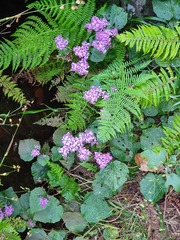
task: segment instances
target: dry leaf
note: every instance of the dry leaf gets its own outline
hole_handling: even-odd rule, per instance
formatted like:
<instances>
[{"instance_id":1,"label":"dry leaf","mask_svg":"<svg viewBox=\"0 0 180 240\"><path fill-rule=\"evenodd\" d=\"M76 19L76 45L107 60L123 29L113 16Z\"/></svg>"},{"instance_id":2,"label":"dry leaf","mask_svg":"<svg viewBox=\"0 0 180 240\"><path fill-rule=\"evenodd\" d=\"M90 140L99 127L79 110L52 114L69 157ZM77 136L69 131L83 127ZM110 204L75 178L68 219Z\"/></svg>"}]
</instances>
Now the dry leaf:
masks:
<instances>
[{"instance_id":1,"label":"dry leaf","mask_svg":"<svg viewBox=\"0 0 180 240\"><path fill-rule=\"evenodd\" d=\"M142 157L140 153L139 153L135 155L134 158L134 159L136 163L139 167L139 170L149 172L155 172L158 170L156 169L151 168L151 169L147 167L148 160L146 158Z\"/></svg>"}]
</instances>

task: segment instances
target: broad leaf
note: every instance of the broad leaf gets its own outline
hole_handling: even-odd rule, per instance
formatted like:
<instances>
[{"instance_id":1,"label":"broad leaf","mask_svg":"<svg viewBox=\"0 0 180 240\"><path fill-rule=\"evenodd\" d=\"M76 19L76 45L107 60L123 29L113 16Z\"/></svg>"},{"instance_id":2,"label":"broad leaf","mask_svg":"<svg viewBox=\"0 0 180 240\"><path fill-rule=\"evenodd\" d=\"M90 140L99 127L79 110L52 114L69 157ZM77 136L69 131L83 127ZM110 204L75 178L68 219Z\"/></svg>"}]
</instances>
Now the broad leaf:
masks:
<instances>
[{"instance_id":1,"label":"broad leaf","mask_svg":"<svg viewBox=\"0 0 180 240\"><path fill-rule=\"evenodd\" d=\"M18 152L20 156L21 159L25 161L31 161L33 159L35 158L31 155L32 150L36 147L34 146L39 146L40 149L40 145L39 141L37 141L33 139L26 139L24 140L20 140L19 143Z\"/></svg>"},{"instance_id":2,"label":"broad leaf","mask_svg":"<svg viewBox=\"0 0 180 240\"><path fill-rule=\"evenodd\" d=\"M180 19L180 7L179 0L153 0L153 10L159 18L161 18L169 21L170 20L173 18L178 19Z\"/></svg>"},{"instance_id":3,"label":"broad leaf","mask_svg":"<svg viewBox=\"0 0 180 240\"><path fill-rule=\"evenodd\" d=\"M79 212L65 212L62 217L63 221L64 221L67 228L69 230L72 232L76 233L81 232L84 230L88 223L87 222L82 216Z\"/></svg>"},{"instance_id":4,"label":"broad leaf","mask_svg":"<svg viewBox=\"0 0 180 240\"><path fill-rule=\"evenodd\" d=\"M104 60L105 56L106 55L102 53L102 52L97 50L97 49L94 48L92 49L91 50L89 59L93 62L97 62L95 63L102 62Z\"/></svg>"},{"instance_id":5,"label":"broad leaf","mask_svg":"<svg viewBox=\"0 0 180 240\"><path fill-rule=\"evenodd\" d=\"M35 229L30 230L28 235L26 236L25 240L47 240L47 235L45 231L41 229L37 228L33 228Z\"/></svg>"},{"instance_id":6,"label":"broad leaf","mask_svg":"<svg viewBox=\"0 0 180 240\"><path fill-rule=\"evenodd\" d=\"M108 8L104 15L107 19L108 20L109 20L111 25L116 28L120 30L121 29L127 24L127 17L128 15L123 8L116 6L118 5L113 4L112 6Z\"/></svg>"},{"instance_id":7,"label":"broad leaf","mask_svg":"<svg viewBox=\"0 0 180 240\"><path fill-rule=\"evenodd\" d=\"M60 204L59 206L59 202L56 198L51 196L47 205L43 210L39 211L34 214L33 220L38 221L45 223L54 223L59 222L62 217L63 213L63 208Z\"/></svg>"},{"instance_id":8,"label":"broad leaf","mask_svg":"<svg viewBox=\"0 0 180 240\"><path fill-rule=\"evenodd\" d=\"M36 184L44 180L45 177L46 179L47 174L48 168L49 167L45 166L44 167L37 162L34 162L31 167L31 171L33 178L33 179L35 183Z\"/></svg>"},{"instance_id":9,"label":"broad leaf","mask_svg":"<svg viewBox=\"0 0 180 240\"><path fill-rule=\"evenodd\" d=\"M61 230L60 231L56 230L58 231L55 230L52 230L48 235L47 240L64 240L66 236L66 232Z\"/></svg>"},{"instance_id":10,"label":"broad leaf","mask_svg":"<svg viewBox=\"0 0 180 240\"><path fill-rule=\"evenodd\" d=\"M140 138L141 146L142 149L144 150L148 149L152 149L156 146L159 145L161 145L161 138L164 137L165 137L165 135L162 129L160 128L149 128L151 129L144 130L143 133Z\"/></svg>"},{"instance_id":11,"label":"broad leaf","mask_svg":"<svg viewBox=\"0 0 180 240\"><path fill-rule=\"evenodd\" d=\"M140 185L140 190L144 197L146 199L151 202L155 203L161 199L167 191L167 189L165 186L165 180L161 174L158 175L158 174L149 173L141 180Z\"/></svg>"},{"instance_id":12,"label":"broad leaf","mask_svg":"<svg viewBox=\"0 0 180 240\"><path fill-rule=\"evenodd\" d=\"M5 190L0 192L0 199L1 203L3 203L5 205L12 205L14 209L13 214L10 216L17 216L19 213L21 209L21 207L19 199L17 195L14 191L12 187L9 187L9 188Z\"/></svg>"},{"instance_id":13,"label":"broad leaf","mask_svg":"<svg viewBox=\"0 0 180 240\"><path fill-rule=\"evenodd\" d=\"M140 154L148 160L147 166L150 168L156 168L163 164L163 163L166 159L167 155L167 152L165 150L161 150L159 153L155 153L153 150L149 149L144 151Z\"/></svg>"},{"instance_id":14,"label":"broad leaf","mask_svg":"<svg viewBox=\"0 0 180 240\"><path fill-rule=\"evenodd\" d=\"M93 193L89 193L85 196L85 200L84 202L81 206L81 210L82 216L88 221L86 222L93 223L97 223L102 220L108 218L112 213L111 209L107 203L101 196L95 195Z\"/></svg>"},{"instance_id":15,"label":"broad leaf","mask_svg":"<svg viewBox=\"0 0 180 240\"><path fill-rule=\"evenodd\" d=\"M180 192L180 176L176 175L178 174L172 173L170 174L169 174L165 177L167 178L166 181L166 187L171 186L169 185L173 186L173 187L176 192Z\"/></svg>"},{"instance_id":16,"label":"broad leaf","mask_svg":"<svg viewBox=\"0 0 180 240\"><path fill-rule=\"evenodd\" d=\"M93 182L93 186L97 184L101 184L102 185L100 186L107 187L114 193L115 193L120 190L124 183L126 182L129 171L127 165L116 160L107 165L106 168L102 169L97 173L96 172L95 178Z\"/></svg>"}]
</instances>

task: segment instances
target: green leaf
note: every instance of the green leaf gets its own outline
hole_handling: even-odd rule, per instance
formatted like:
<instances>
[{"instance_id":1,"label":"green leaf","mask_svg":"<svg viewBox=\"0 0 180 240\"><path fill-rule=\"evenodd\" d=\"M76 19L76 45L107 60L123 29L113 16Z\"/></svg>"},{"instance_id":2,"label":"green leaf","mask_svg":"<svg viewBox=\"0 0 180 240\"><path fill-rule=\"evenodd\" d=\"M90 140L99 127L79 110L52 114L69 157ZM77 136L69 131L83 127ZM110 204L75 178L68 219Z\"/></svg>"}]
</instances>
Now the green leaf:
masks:
<instances>
[{"instance_id":1,"label":"green leaf","mask_svg":"<svg viewBox=\"0 0 180 240\"><path fill-rule=\"evenodd\" d=\"M75 159L75 154L73 153L69 153L67 157L65 159L61 160L59 160L62 165L68 170L71 170L69 169L73 166Z\"/></svg>"},{"instance_id":2,"label":"green leaf","mask_svg":"<svg viewBox=\"0 0 180 240\"><path fill-rule=\"evenodd\" d=\"M28 210L30 206L29 205L29 201L30 193L28 192L26 193L21 195L20 199L18 200L20 200L21 210L19 214L23 219L28 219Z\"/></svg>"},{"instance_id":3,"label":"green leaf","mask_svg":"<svg viewBox=\"0 0 180 240\"><path fill-rule=\"evenodd\" d=\"M64 240L66 236L66 232L61 230L57 231L56 230L52 230L48 235L47 240Z\"/></svg>"},{"instance_id":4,"label":"green leaf","mask_svg":"<svg viewBox=\"0 0 180 240\"><path fill-rule=\"evenodd\" d=\"M81 212L83 217L90 223L97 223L102 220L108 218L112 213L111 209L107 203L101 196L95 195L91 192L91 193L86 194L84 203L81 206Z\"/></svg>"},{"instance_id":5,"label":"green leaf","mask_svg":"<svg viewBox=\"0 0 180 240\"><path fill-rule=\"evenodd\" d=\"M59 201L54 197L50 196L52 197L49 197L49 201L44 209L35 213L33 219L33 220L38 221L45 223L54 223L59 222L62 217L63 213L63 208L60 204L59 206Z\"/></svg>"},{"instance_id":6,"label":"green leaf","mask_svg":"<svg viewBox=\"0 0 180 240\"><path fill-rule=\"evenodd\" d=\"M89 59L93 62L97 62L95 63L102 62L104 60L105 56L105 54L104 54L100 51L96 50L98 49L92 48L90 52L90 56Z\"/></svg>"},{"instance_id":7,"label":"green leaf","mask_svg":"<svg viewBox=\"0 0 180 240\"><path fill-rule=\"evenodd\" d=\"M142 149L144 150L148 149L152 149L156 146L161 146L161 138L164 137L165 137L165 135L162 129L160 127L158 128L150 128L146 130L143 131L143 133L140 138L141 146Z\"/></svg>"},{"instance_id":8,"label":"green leaf","mask_svg":"<svg viewBox=\"0 0 180 240\"><path fill-rule=\"evenodd\" d=\"M32 214L34 214L33 219L33 220L38 221L45 223L53 223L58 222L61 218L63 213L63 209L62 206L59 206L59 202L56 198L52 196L48 196L44 190L42 188L38 187L33 189L30 194L30 209ZM42 208L39 200L40 196L44 197L48 199L48 202L45 208Z\"/></svg>"},{"instance_id":9,"label":"green leaf","mask_svg":"<svg viewBox=\"0 0 180 240\"><path fill-rule=\"evenodd\" d=\"M152 117L157 115L158 113L158 108L153 106L149 107L148 107L144 109L143 108L143 113L147 116L151 116Z\"/></svg>"},{"instance_id":10,"label":"green leaf","mask_svg":"<svg viewBox=\"0 0 180 240\"><path fill-rule=\"evenodd\" d=\"M128 15L125 11L124 8L118 7L117 5L113 4L112 6L108 8L104 15L106 18L106 19L110 21L110 24L119 30L123 28L127 23L127 19Z\"/></svg>"},{"instance_id":11,"label":"green leaf","mask_svg":"<svg viewBox=\"0 0 180 240\"><path fill-rule=\"evenodd\" d=\"M169 21L170 20L173 18L178 19L180 19L180 7L179 0L153 0L153 10L159 18L161 18Z\"/></svg>"},{"instance_id":12,"label":"green leaf","mask_svg":"<svg viewBox=\"0 0 180 240\"><path fill-rule=\"evenodd\" d=\"M153 150L149 149L144 151L140 154L144 157L147 158L148 162L147 166L150 168L157 168L165 162L167 156L167 152L165 150L161 150L159 153L155 153Z\"/></svg>"},{"instance_id":13,"label":"green leaf","mask_svg":"<svg viewBox=\"0 0 180 240\"><path fill-rule=\"evenodd\" d=\"M95 178L93 182L93 186L97 184L101 184L101 186L110 188L113 193L115 193L120 190L124 183L126 182L129 171L127 165L116 160L107 165L106 168L102 169L97 173L95 174Z\"/></svg>"},{"instance_id":14,"label":"green leaf","mask_svg":"<svg viewBox=\"0 0 180 240\"><path fill-rule=\"evenodd\" d=\"M26 236L26 240L47 240L47 235L45 231L41 229L37 228L32 229L30 230L28 235Z\"/></svg>"},{"instance_id":15,"label":"green leaf","mask_svg":"<svg viewBox=\"0 0 180 240\"><path fill-rule=\"evenodd\" d=\"M10 216L17 216L19 213L21 209L21 207L19 199L17 195L14 191L12 187L9 187L9 188L5 190L0 192L0 202L3 202L5 206L6 205L12 205L14 209L13 214Z\"/></svg>"},{"instance_id":16,"label":"green leaf","mask_svg":"<svg viewBox=\"0 0 180 240\"><path fill-rule=\"evenodd\" d=\"M40 204L39 198L41 197L39 196L46 197L47 197L47 195L45 191L46 190L44 190L40 187L36 187L38 188L34 188L30 193L30 209L32 214L36 212L41 210L42 208Z\"/></svg>"},{"instance_id":17,"label":"green leaf","mask_svg":"<svg viewBox=\"0 0 180 240\"><path fill-rule=\"evenodd\" d=\"M65 199L67 201L75 200L78 195L78 191L80 190L80 187L78 183L76 183L74 178L71 178L69 177L65 174L60 178L59 183L59 184L62 189L61 195L62 193L62 195Z\"/></svg>"},{"instance_id":18,"label":"green leaf","mask_svg":"<svg viewBox=\"0 0 180 240\"><path fill-rule=\"evenodd\" d=\"M122 161L130 161L132 160L134 155L140 147L140 144L135 142L134 143L135 139L129 134L122 134L122 135L118 137L113 139L110 143L110 150L113 156L119 160Z\"/></svg>"},{"instance_id":19,"label":"green leaf","mask_svg":"<svg viewBox=\"0 0 180 240\"><path fill-rule=\"evenodd\" d=\"M79 212L65 212L62 217L63 221L64 221L67 228L69 230L74 233L82 232L86 227L88 223L87 222L82 216Z\"/></svg>"},{"instance_id":20,"label":"green leaf","mask_svg":"<svg viewBox=\"0 0 180 240\"><path fill-rule=\"evenodd\" d=\"M118 238L119 238L119 234L118 229L114 228L114 225L111 229L111 227L105 228L103 232L103 236L105 240L110 240L108 239L114 240Z\"/></svg>"},{"instance_id":21,"label":"green leaf","mask_svg":"<svg viewBox=\"0 0 180 240\"><path fill-rule=\"evenodd\" d=\"M35 183L36 184L44 180L47 176L48 167L46 166L42 167L44 166L40 165L37 161L33 163L31 167L31 171L33 178L33 179Z\"/></svg>"},{"instance_id":22,"label":"green leaf","mask_svg":"<svg viewBox=\"0 0 180 240\"><path fill-rule=\"evenodd\" d=\"M148 173L141 181L140 184L140 190L144 197L149 201L155 203L161 199L167 191L167 189L165 186L165 180L161 174Z\"/></svg>"},{"instance_id":23,"label":"green leaf","mask_svg":"<svg viewBox=\"0 0 180 240\"><path fill-rule=\"evenodd\" d=\"M50 158L48 155L39 155L37 158L37 162L42 166L44 167L47 163L48 160L49 162Z\"/></svg>"},{"instance_id":24,"label":"green leaf","mask_svg":"<svg viewBox=\"0 0 180 240\"><path fill-rule=\"evenodd\" d=\"M51 148L52 157L51 155L51 158L53 162L58 162L61 158L62 160L62 154L58 152L58 148L60 147L54 146Z\"/></svg>"},{"instance_id":25,"label":"green leaf","mask_svg":"<svg viewBox=\"0 0 180 240\"><path fill-rule=\"evenodd\" d=\"M53 141L56 146L61 147L63 146L62 142L61 138L62 140L63 135L67 133L67 131L66 130L61 128L60 126L57 130L56 128L56 130L53 134Z\"/></svg>"},{"instance_id":26,"label":"green leaf","mask_svg":"<svg viewBox=\"0 0 180 240\"><path fill-rule=\"evenodd\" d=\"M179 176L176 174L175 173L170 173L172 174L168 174L166 177L166 184L165 182L166 187L169 187L170 185L173 186L173 187L176 192L180 192L180 176Z\"/></svg>"},{"instance_id":27,"label":"green leaf","mask_svg":"<svg viewBox=\"0 0 180 240\"><path fill-rule=\"evenodd\" d=\"M40 149L40 145L39 141L37 141L33 139L26 139L24 140L20 140L19 143L18 152L20 156L21 159L25 161L30 161L35 158L32 156L31 155L32 150L33 150L36 145L39 146Z\"/></svg>"}]
</instances>

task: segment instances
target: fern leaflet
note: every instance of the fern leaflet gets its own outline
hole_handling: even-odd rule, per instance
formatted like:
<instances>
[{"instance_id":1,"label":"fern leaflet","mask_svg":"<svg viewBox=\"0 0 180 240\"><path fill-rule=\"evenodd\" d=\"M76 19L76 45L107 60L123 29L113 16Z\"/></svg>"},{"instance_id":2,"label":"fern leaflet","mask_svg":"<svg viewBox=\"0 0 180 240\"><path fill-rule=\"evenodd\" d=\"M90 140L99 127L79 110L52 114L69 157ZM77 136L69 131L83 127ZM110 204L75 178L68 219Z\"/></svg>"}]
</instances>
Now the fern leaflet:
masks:
<instances>
[{"instance_id":1,"label":"fern leaflet","mask_svg":"<svg viewBox=\"0 0 180 240\"><path fill-rule=\"evenodd\" d=\"M3 91L6 97L7 96L8 98L12 98L15 102L17 102L22 105L26 103L27 101L24 95L21 90L16 83L11 80L11 77L9 77L6 75L2 75L2 71L0 71L0 87L3 87Z\"/></svg>"},{"instance_id":2,"label":"fern leaflet","mask_svg":"<svg viewBox=\"0 0 180 240\"><path fill-rule=\"evenodd\" d=\"M142 50L145 54L149 53L155 58L161 58L162 60L175 58L176 55L179 55L180 40L179 37L180 27L176 25L175 29L171 29L160 26L161 27L153 26L142 25L135 29L131 29L131 30L121 34L117 36L120 42L124 42L126 46L127 45L128 45L132 48L135 44L137 52Z\"/></svg>"}]
</instances>

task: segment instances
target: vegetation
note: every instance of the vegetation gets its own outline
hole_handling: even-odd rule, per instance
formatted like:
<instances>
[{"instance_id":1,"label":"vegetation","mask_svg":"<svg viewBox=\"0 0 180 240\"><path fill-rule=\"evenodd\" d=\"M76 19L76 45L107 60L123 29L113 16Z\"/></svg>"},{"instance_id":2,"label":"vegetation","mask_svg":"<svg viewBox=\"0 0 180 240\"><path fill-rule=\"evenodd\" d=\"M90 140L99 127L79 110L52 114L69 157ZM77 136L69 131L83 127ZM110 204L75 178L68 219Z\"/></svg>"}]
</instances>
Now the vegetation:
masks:
<instances>
[{"instance_id":1,"label":"vegetation","mask_svg":"<svg viewBox=\"0 0 180 240\"><path fill-rule=\"evenodd\" d=\"M12 35L10 40L5 39L0 42L0 85L5 96L12 99L21 106L17 110L21 117L0 166L3 166L24 116L40 112L51 112L36 123L45 127L50 126L55 128L51 141L42 143L33 138L21 139L18 146L18 151L21 161L30 163L34 185L33 189L24 188L22 194L17 194L12 187L0 191L0 239L21 239L21 234L26 232L26 239L66 239L83 240L100 238L107 239L152 239L147 228L148 218L145 208L148 203L161 219L158 229L161 236L176 239L174 235L168 235L159 204L171 192L179 194L180 190L180 88L179 80L180 72L180 34L179 19L180 5L177 0L166 0L152 1L153 16L138 16L147 3L132 1L109 1L105 4L92 0L83 1L57 0L37 0L27 5L27 18ZM16 76L27 76L29 84L45 85L56 90L53 99L59 104L59 108L52 108L48 106L44 109L30 110L30 101L18 83L13 81L11 77L4 73L9 67ZM133 181L137 182L138 196L142 200L138 202L126 188L134 188ZM0 114L1 126L5 125L7 119L11 119L15 111ZM13 170L19 172L20 166L13 165ZM9 173L4 173L0 175L9 178ZM165 1L168 9L162 7ZM139 179L141 172L145 173ZM11 209L11 214L6 210Z\"/></svg>"}]
</instances>

